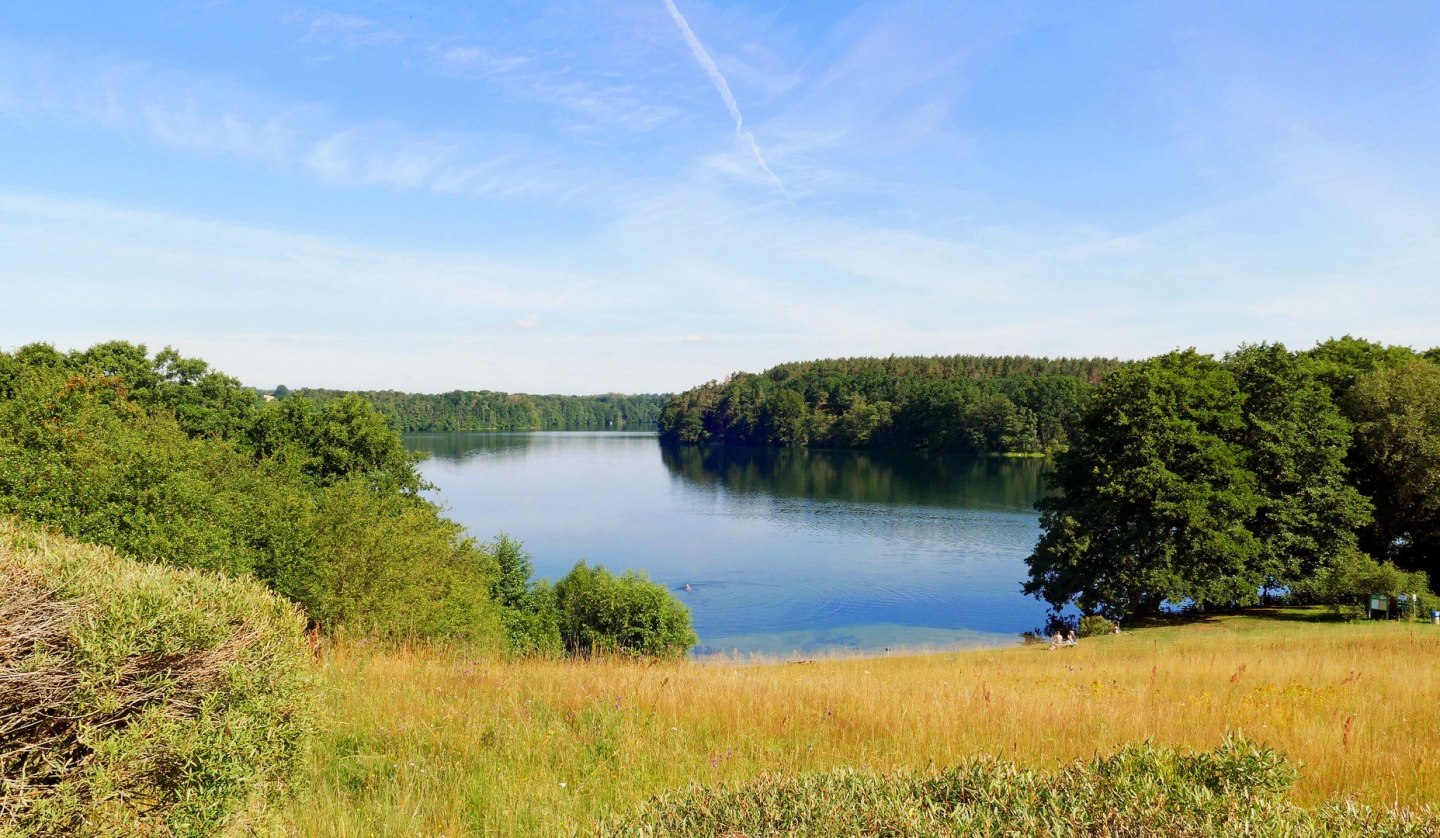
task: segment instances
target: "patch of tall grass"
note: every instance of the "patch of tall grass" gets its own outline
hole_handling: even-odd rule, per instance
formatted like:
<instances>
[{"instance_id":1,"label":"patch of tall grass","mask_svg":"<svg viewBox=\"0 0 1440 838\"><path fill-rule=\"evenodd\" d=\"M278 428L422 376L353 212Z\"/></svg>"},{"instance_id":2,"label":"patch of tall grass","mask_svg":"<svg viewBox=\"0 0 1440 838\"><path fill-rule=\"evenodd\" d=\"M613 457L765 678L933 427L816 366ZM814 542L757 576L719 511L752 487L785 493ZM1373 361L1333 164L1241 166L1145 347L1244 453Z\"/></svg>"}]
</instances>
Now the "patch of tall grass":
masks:
<instances>
[{"instance_id":1,"label":"patch of tall grass","mask_svg":"<svg viewBox=\"0 0 1440 838\"><path fill-rule=\"evenodd\" d=\"M1309 807L1347 798L1379 808L1440 802L1440 768L1433 749L1440 726L1440 628L1424 623L1312 623L1281 611L1270 618L1226 618L1084 640L1077 647L1048 653L1044 646L900 657L821 661L808 665L719 663L648 664L620 661L505 661L423 649L395 650L341 645L321 663L329 728L313 757L308 790L276 818L288 830L311 835L582 834L662 793L690 786L744 783L764 774L822 772L847 766L863 772L930 771L989 754L1027 770L1051 769L1139 742L1208 751L1235 734L1287 756L1300 774L1286 800Z\"/></svg>"}]
</instances>

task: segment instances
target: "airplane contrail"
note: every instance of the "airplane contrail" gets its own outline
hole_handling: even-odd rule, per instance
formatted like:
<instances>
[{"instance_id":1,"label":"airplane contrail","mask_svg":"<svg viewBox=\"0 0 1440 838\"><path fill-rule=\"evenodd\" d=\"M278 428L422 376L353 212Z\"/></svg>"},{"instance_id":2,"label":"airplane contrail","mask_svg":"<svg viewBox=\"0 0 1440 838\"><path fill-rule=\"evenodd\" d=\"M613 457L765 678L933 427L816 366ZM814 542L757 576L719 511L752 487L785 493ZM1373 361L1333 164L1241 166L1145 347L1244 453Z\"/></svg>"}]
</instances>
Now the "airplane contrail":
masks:
<instances>
[{"instance_id":1,"label":"airplane contrail","mask_svg":"<svg viewBox=\"0 0 1440 838\"><path fill-rule=\"evenodd\" d=\"M790 197L779 179L765 161L754 135L743 127L743 116L726 80L709 54L693 31L673 0L664 0L668 10L697 61L706 72L723 101L735 123L736 136L747 141L758 164L789 202Z\"/></svg>"}]
</instances>

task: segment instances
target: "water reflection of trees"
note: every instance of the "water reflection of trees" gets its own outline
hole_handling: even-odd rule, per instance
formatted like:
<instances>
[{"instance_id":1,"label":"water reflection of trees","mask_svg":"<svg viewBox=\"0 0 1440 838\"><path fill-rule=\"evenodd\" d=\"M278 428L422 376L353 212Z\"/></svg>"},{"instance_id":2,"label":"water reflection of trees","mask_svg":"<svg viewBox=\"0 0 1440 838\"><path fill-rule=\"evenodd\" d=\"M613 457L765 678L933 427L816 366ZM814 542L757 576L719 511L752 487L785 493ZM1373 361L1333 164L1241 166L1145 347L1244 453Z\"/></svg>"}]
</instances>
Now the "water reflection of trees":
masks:
<instances>
[{"instance_id":1,"label":"water reflection of trees","mask_svg":"<svg viewBox=\"0 0 1440 838\"><path fill-rule=\"evenodd\" d=\"M1031 511L1044 490L1041 477L1045 464L1039 459L969 458L913 452L849 451L756 448L733 446L661 445L662 460L672 476L693 488L726 492L849 502Z\"/></svg>"},{"instance_id":2,"label":"water reflection of trees","mask_svg":"<svg viewBox=\"0 0 1440 838\"><path fill-rule=\"evenodd\" d=\"M527 433L463 433L410 433L404 435L404 443L408 450L424 454L430 458L458 463L482 457L502 457L523 455L534 443L534 435Z\"/></svg>"}]
</instances>

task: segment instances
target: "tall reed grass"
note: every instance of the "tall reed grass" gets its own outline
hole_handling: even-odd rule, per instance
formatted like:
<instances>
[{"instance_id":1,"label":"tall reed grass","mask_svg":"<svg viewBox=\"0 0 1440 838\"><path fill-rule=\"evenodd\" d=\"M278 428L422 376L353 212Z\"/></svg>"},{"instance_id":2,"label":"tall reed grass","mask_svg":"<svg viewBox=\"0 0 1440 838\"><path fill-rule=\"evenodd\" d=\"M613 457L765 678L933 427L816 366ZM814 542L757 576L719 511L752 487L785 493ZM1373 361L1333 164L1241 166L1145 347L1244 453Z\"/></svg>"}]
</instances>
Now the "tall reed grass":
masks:
<instances>
[{"instance_id":1,"label":"tall reed grass","mask_svg":"<svg viewBox=\"0 0 1440 838\"><path fill-rule=\"evenodd\" d=\"M816 771L842 766L881 771L949 766L977 754L991 754L1029 768L1052 768L1143 740L1190 749L1212 749L1234 732L1283 753L1300 769L1291 800L1306 806L1346 797L1374 806L1415 806L1440 800L1440 626L1399 623L1332 624L1308 622L1292 611L1264 617L1227 617L1082 641L1078 647L1050 652L1043 646L898 657L824 660L809 664L716 662L650 665L619 661L562 662L468 659L446 652L340 647L321 661L329 721L310 768L309 789L277 818L284 829L306 835L585 834L614 813L632 811L657 793L697 783L740 782L766 772Z\"/></svg>"}]
</instances>

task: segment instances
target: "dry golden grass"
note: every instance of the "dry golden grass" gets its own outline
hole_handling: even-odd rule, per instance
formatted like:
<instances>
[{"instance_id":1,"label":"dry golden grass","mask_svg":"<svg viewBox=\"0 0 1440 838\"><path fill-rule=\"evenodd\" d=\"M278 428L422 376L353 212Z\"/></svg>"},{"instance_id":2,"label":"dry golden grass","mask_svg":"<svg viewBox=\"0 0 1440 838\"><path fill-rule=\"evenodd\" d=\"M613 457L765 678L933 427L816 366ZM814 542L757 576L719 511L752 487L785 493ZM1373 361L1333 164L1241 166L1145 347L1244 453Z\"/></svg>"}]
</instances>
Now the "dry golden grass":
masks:
<instances>
[{"instance_id":1,"label":"dry golden grass","mask_svg":"<svg viewBox=\"0 0 1440 838\"><path fill-rule=\"evenodd\" d=\"M1345 795L1374 805L1440 802L1440 769L1434 749L1440 729L1440 626L1397 623L1343 625L1302 621L1294 611L1268 617L1229 617L1082 641L1078 648L1048 652L1044 647L786 664L691 663L674 665L467 660L431 651L389 652L342 647L323 660L331 723L315 754L310 787L281 818L287 830L314 835L566 834L587 831L599 819L667 788L844 764L877 768L941 766L983 751L1038 768L1093 755L1139 739L1209 749L1233 731L1282 751L1301 767L1295 800L1306 805Z\"/></svg>"}]
</instances>

